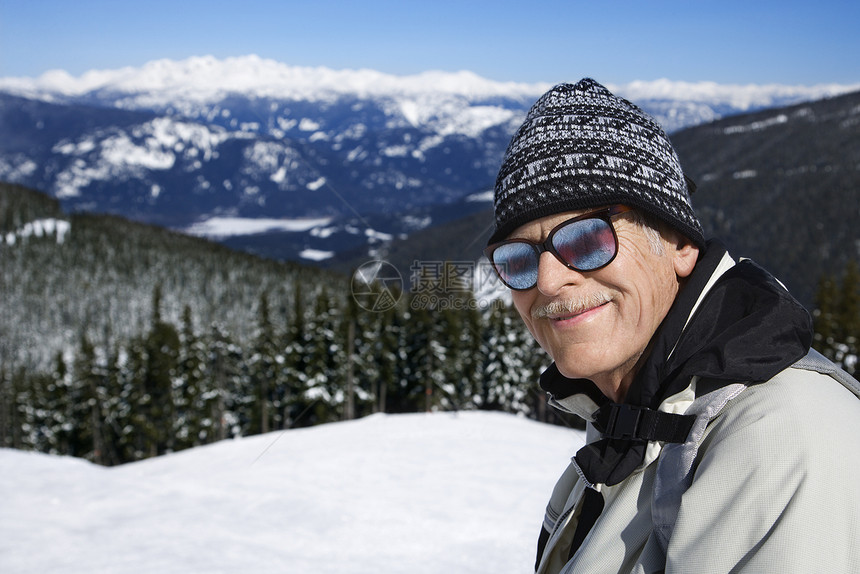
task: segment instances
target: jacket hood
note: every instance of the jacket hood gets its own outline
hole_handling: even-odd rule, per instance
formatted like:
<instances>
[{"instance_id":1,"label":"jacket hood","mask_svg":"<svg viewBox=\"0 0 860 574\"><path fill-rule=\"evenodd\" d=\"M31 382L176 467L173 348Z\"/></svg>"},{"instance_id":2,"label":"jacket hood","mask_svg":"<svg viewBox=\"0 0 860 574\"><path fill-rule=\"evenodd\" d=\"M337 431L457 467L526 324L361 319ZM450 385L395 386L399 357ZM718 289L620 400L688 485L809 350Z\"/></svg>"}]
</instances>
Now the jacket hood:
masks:
<instances>
[{"instance_id":1,"label":"jacket hood","mask_svg":"<svg viewBox=\"0 0 860 574\"><path fill-rule=\"evenodd\" d=\"M718 385L735 383L756 384L766 381L807 354L812 342L813 329L810 315L774 277L750 260L743 260L721 275L708 290L697 308L696 304L727 251L720 242L710 241L685 286L654 336L651 353L628 390L624 405L638 408L647 414L655 412L664 400L688 387L692 377L706 378ZM643 462L648 439L604 438L583 447L573 459L591 484L617 484L630 475ZM601 394L590 380L564 378L553 363L541 377L540 386L554 398L569 403L591 404L602 409L615 405Z\"/></svg>"}]
</instances>

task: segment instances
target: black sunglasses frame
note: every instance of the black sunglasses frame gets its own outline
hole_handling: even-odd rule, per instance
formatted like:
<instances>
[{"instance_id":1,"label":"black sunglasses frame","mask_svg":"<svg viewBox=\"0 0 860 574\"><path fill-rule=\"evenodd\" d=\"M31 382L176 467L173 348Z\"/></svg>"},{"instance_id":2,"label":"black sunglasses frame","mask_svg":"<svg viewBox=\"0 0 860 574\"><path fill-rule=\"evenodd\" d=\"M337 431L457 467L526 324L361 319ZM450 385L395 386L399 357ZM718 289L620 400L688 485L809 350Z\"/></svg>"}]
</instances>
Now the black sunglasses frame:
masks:
<instances>
[{"instance_id":1,"label":"black sunglasses frame","mask_svg":"<svg viewBox=\"0 0 860 574\"><path fill-rule=\"evenodd\" d=\"M518 291L526 291L535 287L536 283L528 287L522 288L513 287L506 282L493 258L493 254L498 247L514 243L523 243L532 247L535 251L539 262L540 256L543 252L549 252L559 261L569 269L580 272L596 271L610 264L616 257L618 250L618 239L614 226L611 221L612 217L631 211L631 207L620 205L614 205L580 215L564 221L553 228L548 234L546 239L541 242L535 242L524 239L508 239L487 246L483 252L491 264L498 277L508 288ZM583 220L596 218L601 219L608 224L612 232L615 246L613 255L606 263L591 269L580 269L565 260L553 246L552 241L557 232L568 225Z\"/></svg>"}]
</instances>

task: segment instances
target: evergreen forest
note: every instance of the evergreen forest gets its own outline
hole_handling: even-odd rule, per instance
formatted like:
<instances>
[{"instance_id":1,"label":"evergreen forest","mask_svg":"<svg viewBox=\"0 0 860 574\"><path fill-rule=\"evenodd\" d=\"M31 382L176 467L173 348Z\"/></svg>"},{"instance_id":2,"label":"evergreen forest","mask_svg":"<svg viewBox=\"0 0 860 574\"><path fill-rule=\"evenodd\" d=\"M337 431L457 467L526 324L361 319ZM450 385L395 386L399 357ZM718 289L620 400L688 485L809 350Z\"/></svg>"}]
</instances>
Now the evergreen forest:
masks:
<instances>
[{"instance_id":1,"label":"evergreen forest","mask_svg":"<svg viewBox=\"0 0 860 574\"><path fill-rule=\"evenodd\" d=\"M393 290L390 304L367 310L351 292L350 276L232 251L223 246L112 216L63 213L55 199L19 186L1 185L0 194L0 254L3 273L0 358L0 446L82 457L104 465L120 464L225 439L358 417L377 412L397 413L432 410L498 409L543 419L549 416L535 381L547 361L513 311L500 300L477 302L465 281L455 281L453 267L440 266L444 299L409 290Z\"/></svg>"}]
</instances>

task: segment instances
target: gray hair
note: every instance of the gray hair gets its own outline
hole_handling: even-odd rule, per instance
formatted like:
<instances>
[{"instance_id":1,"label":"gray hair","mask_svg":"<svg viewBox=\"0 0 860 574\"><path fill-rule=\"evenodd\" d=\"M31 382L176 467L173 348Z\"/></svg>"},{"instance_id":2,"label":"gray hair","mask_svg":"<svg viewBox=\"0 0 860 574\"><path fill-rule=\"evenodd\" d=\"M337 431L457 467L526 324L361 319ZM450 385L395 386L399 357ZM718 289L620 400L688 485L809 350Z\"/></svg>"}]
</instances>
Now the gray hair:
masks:
<instances>
[{"instance_id":1,"label":"gray hair","mask_svg":"<svg viewBox=\"0 0 860 574\"><path fill-rule=\"evenodd\" d=\"M630 221L639 227L645 235L652 253L659 256L665 255L665 248L664 244L665 232L665 224L655 217L638 209L635 209L626 213L629 217Z\"/></svg>"}]
</instances>

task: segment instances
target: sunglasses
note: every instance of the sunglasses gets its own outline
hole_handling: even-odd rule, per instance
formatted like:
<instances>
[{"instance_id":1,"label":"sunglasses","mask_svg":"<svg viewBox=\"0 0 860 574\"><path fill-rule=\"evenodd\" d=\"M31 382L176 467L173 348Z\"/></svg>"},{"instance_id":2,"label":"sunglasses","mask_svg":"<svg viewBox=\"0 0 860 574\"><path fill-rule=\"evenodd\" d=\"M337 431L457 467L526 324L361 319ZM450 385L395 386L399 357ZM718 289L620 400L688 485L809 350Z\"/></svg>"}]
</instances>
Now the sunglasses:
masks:
<instances>
[{"instance_id":1,"label":"sunglasses","mask_svg":"<svg viewBox=\"0 0 860 574\"><path fill-rule=\"evenodd\" d=\"M529 290L537 285L539 260L542 253L548 251L569 269L582 272L598 270L612 262L618 252L618 240L610 218L633 209L626 206L616 205L578 216L563 222L550 231L545 241L536 243L525 239L511 239L492 244L485 249L484 253L491 263L499 277L506 286L514 290Z\"/></svg>"}]
</instances>

